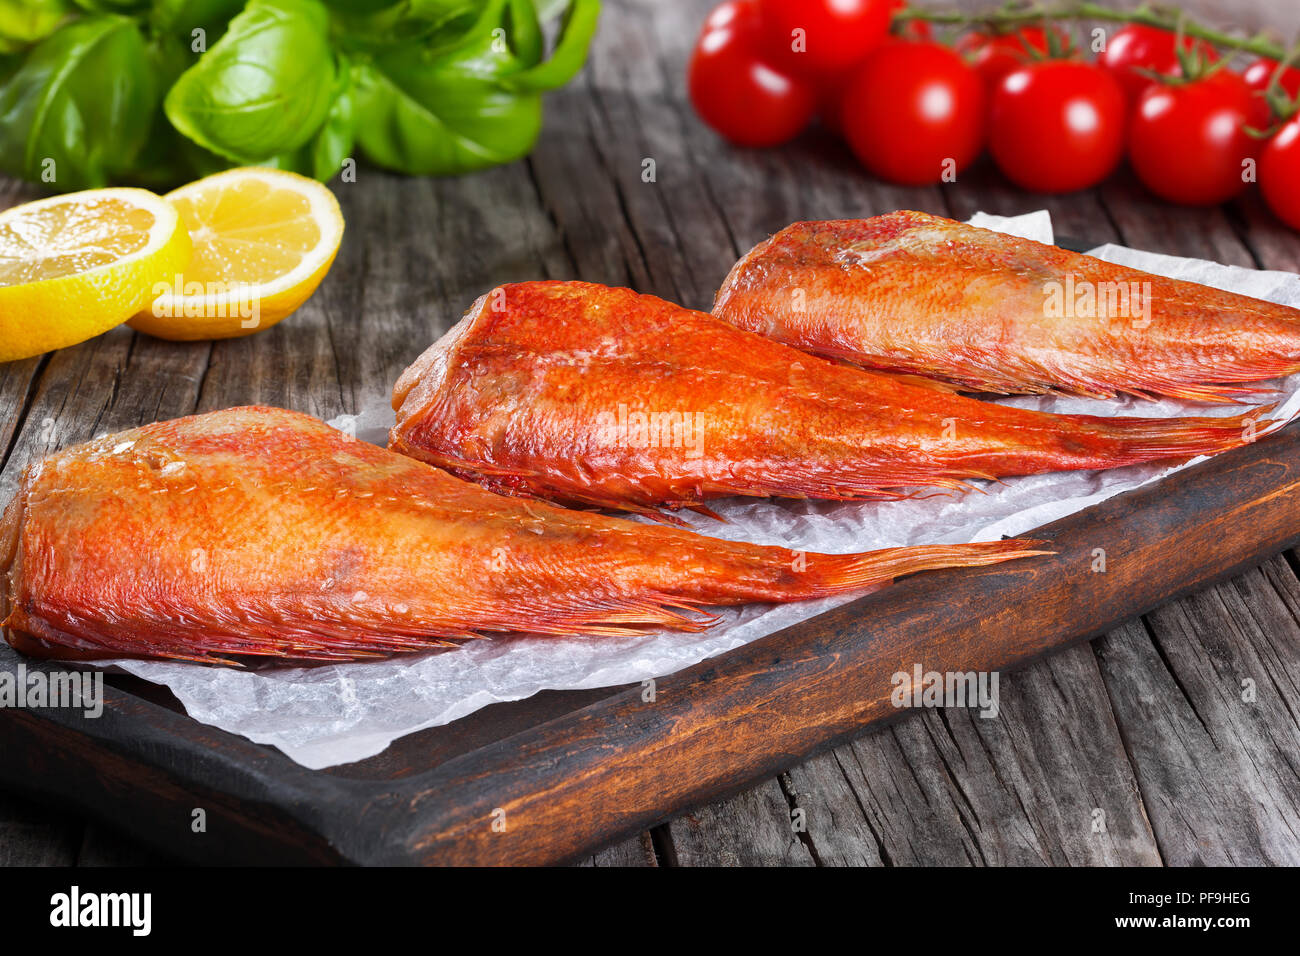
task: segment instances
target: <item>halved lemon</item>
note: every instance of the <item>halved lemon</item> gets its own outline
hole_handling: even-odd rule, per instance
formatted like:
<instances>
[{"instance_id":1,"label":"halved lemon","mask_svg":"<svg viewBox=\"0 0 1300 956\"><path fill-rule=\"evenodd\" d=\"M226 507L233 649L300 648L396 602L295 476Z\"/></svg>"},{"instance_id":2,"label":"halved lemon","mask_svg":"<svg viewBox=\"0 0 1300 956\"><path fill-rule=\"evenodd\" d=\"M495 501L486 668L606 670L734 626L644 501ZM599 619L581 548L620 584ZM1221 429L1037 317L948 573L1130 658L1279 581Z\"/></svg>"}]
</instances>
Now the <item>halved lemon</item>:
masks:
<instances>
[{"instance_id":1,"label":"halved lemon","mask_svg":"<svg viewBox=\"0 0 1300 956\"><path fill-rule=\"evenodd\" d=\"M190 239L174 207L162 198L141 188L109 188L66 194L23 204L0 213L0 363L25 358L82 342L124 322L157 295L155 287L182 272L190 257Z\"/></svg>"},{"instance_id":2,"label":"halved lemon","mask_svg":"<svg viewBox=\"0 0 1300 956\"><path fill-rule=\"evenodd\" d=\"M191 237L194 251L189 264L172 288L157 296L129 322L133 328L169 340L200 340L246 335L269 328L296 310L310 297L332 265L345 227L339 205L330 190L318 182L290 172L264 168L236 168L201 179L165 196L176 208Z\"/></svg>"}]
</instances>

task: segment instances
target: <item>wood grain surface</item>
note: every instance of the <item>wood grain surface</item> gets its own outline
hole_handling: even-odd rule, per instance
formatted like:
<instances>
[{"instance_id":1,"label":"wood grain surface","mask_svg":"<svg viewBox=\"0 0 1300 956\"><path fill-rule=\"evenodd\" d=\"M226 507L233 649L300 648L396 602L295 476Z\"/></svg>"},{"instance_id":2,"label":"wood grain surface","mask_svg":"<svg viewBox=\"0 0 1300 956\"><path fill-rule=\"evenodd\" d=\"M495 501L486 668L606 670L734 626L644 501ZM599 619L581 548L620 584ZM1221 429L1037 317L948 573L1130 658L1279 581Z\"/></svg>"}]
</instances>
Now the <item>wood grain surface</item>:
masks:
<instances>
[{"instance_id":1,"label":"wood grain surface","mask_svg":"<svg viewBox=\"0 0 1300 956\"><path fill-rule=\"evenodd\" d=\"M8 496L22 467L36 456L101 433L200 410L261 401L332 418L384 393L400 370L492 283L529 277L574 278L622 284L703 308L736 255L794 219L854 216L910 207L963 218L980 209L1005 215L1048 207L1060 234L1264 268L1300 271L1300 238L1272 220L1253 195L1222 209L1178 209L1151 199L1123 172L1099 189L1067 197L1031 196L1007 186L985 162L944 188L907 189L870 180L839 145L817 130L780 151L731 150L704 129L683 100L683 64L707 1L608 0L591 65L574 86L549 98L546 132L529 161L456 180L407 180L364 169L358 183L335 185L349 225L344 248L328 281L297 316L254 338L207 344L171 344L120 329L73 349L0 367L0 499ZM1067 609L1089 634L1104 625L1106 634L1003 677L998 718L952 709L915 714L805 760L780 762L763 782L728 799L691 809L588 857L590 865L1116 863L1300 863L1300 694L1300 582L1294 550L1133 620L1111 622L1106 609L1080 600ZM23 797L0 795L0 863L135 863L169 859L74 812ZM1300 9L1292 3L1184 3L1246 30L1271 24L1287 37L1300 28ZM614 691L581 698L541 695L529 720L609 701ZM399 775L422 741L407 740L356 774ZM1223 532L1250 543L1269 539L1249 518L1229 518ZM27 187L0 182L0 205L32 197ZM1242 680L1253 680L1258 695L1250 705L1241 700ZM490 720L464 720L466 742ZM642 180L645 159L654 160L655 182Z\"/></svg>"}]
</instances>

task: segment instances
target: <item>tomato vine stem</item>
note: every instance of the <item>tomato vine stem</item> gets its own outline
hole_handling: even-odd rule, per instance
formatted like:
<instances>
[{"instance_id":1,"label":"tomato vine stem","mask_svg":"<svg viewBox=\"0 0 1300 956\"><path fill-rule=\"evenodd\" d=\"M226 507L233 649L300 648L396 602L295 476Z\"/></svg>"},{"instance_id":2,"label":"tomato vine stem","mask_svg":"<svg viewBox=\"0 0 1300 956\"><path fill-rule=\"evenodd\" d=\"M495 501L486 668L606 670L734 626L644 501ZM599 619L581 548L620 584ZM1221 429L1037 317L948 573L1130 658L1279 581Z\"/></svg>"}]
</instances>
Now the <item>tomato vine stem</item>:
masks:
<instances>
[{"instance_id":1,"label":"tomato vine stem","mask_svg":"<svg viewBox=\"0 0 1300 956\"><path fill-rule=\"evenodd\" d=\"M1139 24L1174 31L1181 29L1184 35L1207 41L1215 46L1248 53L1280 61L1287 57L1287 51L1263 34L1245 38L1232 36L1199 23L1178 12L1144 4L1132 10L1117 10L1087 0L1049 6L1037 5L1022 6L1011 4L985 12L926 10L909 6L895 14L895 22L926 21L936 24L957 26L979 24L1009 29L1046 20L1055 21L1086 20Z\"/></svg>"}]
</instances>

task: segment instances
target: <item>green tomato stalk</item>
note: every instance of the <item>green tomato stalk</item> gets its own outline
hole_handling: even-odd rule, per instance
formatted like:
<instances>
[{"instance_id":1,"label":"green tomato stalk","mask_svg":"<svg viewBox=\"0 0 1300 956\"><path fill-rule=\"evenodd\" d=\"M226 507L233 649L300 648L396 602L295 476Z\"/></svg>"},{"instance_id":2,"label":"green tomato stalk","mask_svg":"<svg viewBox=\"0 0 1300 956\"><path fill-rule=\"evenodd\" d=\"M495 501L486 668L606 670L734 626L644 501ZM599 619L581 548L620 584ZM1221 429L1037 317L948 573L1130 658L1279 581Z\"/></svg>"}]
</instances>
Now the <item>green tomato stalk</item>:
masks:
<instances>
[{"instance_id":1,"label":"green tomato stalk","mask_svg":"<svg viewBox=\"0 0 1300 956\"><path fill-rule=\"evenodd\" d=\"M979 13L929 10L908 7L895 14L894 23L904 24L911 21L922 21L949 26L987 25L999 31L1009 32L1017 27L1040 24L1044 19L1055 21L1072 21L1087 20L1145 25L1175 32L1181 28L1184 35L1203 40L1220 47L1281 61L1288 53L1263 33L1247 38L1236 37L1201 24L1178 11L1144 4L1131 11L1116 10L1087 0L1050 5L1010 3L994 10Z\"/></svg>"}]
</instances>

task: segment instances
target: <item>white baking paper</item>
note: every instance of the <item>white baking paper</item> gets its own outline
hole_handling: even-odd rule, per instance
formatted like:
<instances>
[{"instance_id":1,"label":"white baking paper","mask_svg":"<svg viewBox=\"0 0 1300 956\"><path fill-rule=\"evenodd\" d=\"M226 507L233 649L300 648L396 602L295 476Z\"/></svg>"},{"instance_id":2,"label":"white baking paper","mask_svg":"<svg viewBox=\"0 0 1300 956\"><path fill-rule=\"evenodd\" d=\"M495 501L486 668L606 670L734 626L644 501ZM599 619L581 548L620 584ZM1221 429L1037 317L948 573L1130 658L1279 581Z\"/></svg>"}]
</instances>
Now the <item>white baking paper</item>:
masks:
<instances>
[{"instance_id":1,"label":"white baking paper","mask_svg":"<svg viewBox=\"0 0 1300 956\"><path fill-rule=\"evenodd\" d=\"M302 668L237 669L180 663L128 661L112 662L126 672L169 687L193 718L278 748L302 765L315 769L355 761L383 751L395 738L456 719L494 702L522 699L544 689L577 689L621 684L669 674L815 615L851 597L773 607L755 606L725 611L719 624L704 634L655 633L623 638L496 637L469 642L453 650L381 661ZM967 494L868 504L724 502L716 507L729 523L687 516L701 533L813 551L848 552L898 545L969 542L1018 535L1176 470L1147 465L1103 472L1061 473L1007 480ZM1300 307L1300 276L1252 270L1140 252L1108 244L1092 254L1152 272L1189 279ZM1154 416L1235 414L1241 409L1176 402L1102 401L1025 396L1007 402L1054 412ZM352 415L331 422L360 438L382 444L394 417L384 395ZM1050 215L1044 211L1015 218L976 215L975 224L1051 243ZM1273 416L1287 421L1300 410L1300 375L1279 384L1283 402Z\"/></svg>"}]
</instances>

